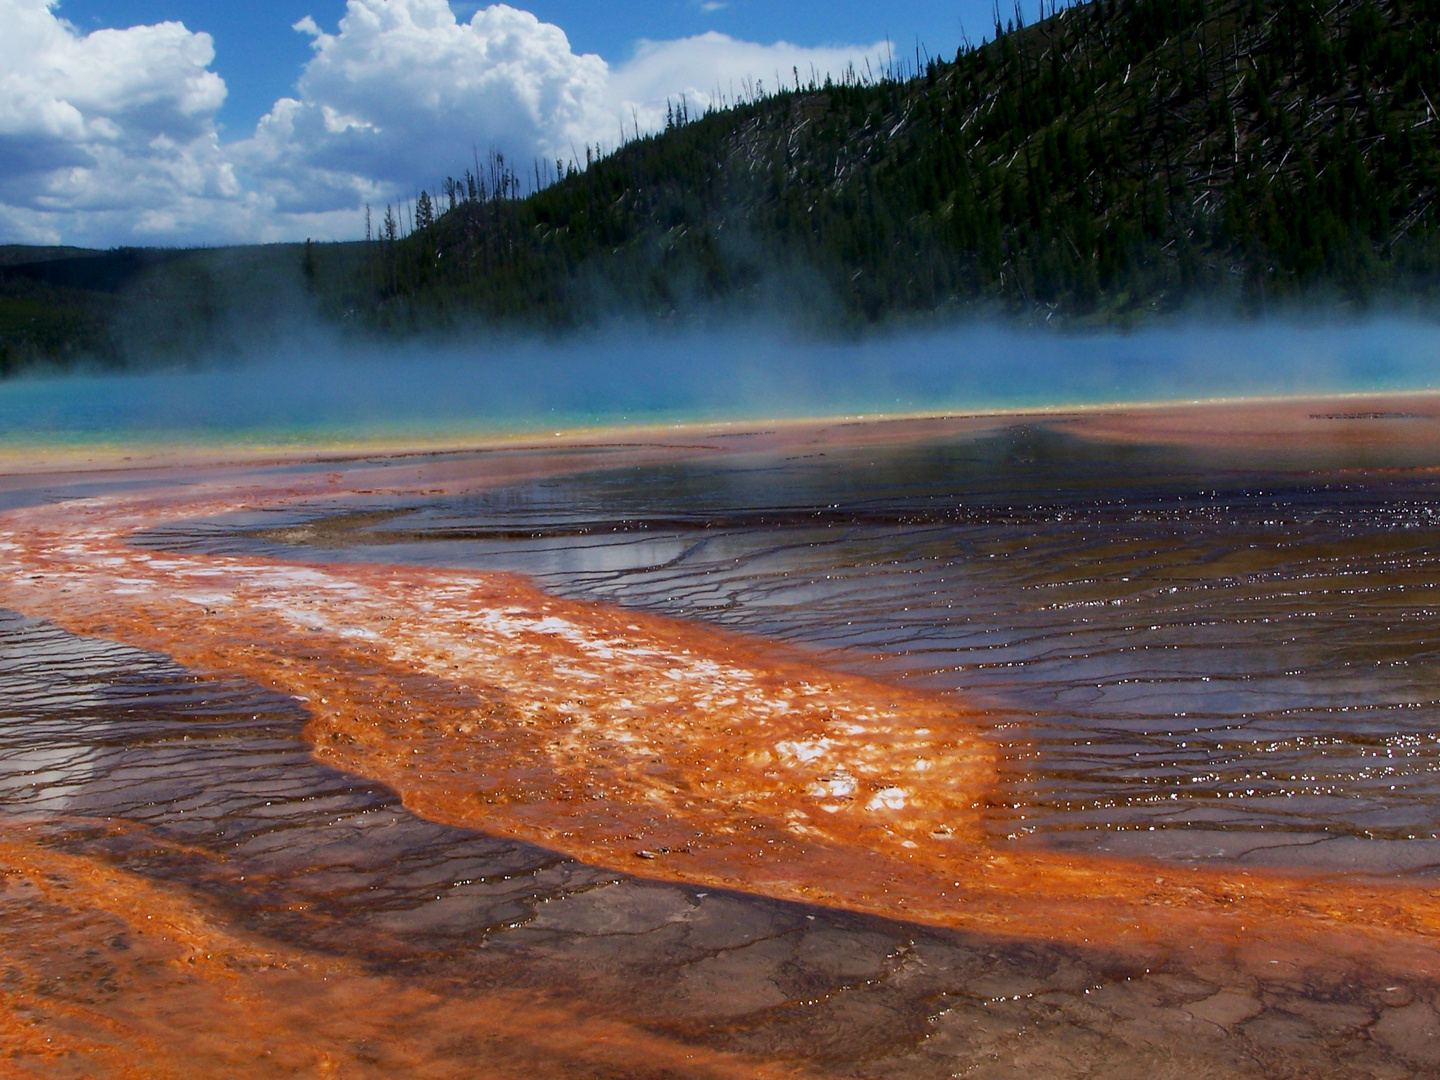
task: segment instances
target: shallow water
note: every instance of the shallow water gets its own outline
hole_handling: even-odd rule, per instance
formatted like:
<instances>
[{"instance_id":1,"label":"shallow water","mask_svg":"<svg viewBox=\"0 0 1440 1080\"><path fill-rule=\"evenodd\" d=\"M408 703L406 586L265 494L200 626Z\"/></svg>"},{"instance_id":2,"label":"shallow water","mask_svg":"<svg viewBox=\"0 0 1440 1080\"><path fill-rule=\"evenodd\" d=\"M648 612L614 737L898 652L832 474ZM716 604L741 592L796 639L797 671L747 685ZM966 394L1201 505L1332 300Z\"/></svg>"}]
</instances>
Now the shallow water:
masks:
<instances>
[{"instance_id":1,"label":"shallow water","mask_svg":"<svg viewBox=\"0 0 1440 1080\"><path fill-rule=\"evenodd\" d=\"M311 541L332 556L525 572L559 595L605 600L822 648L831 662L988 702L995 716L989 734L1006 749L1010 803L991 808L990 827L1002 837L1126 853L1430 873L1440 864L1440 652L1434 639L1440 580L1440 483L1426 475L1215 469L1189 455L1091 446L1033 427L974 442L815 457L768 458L592 472L422 504L372 520L361 514L302 532L270 529L265 539Z\"/></svg>"},{"instance_id":2,"label":"shallow water","mask_svg":"<svg viewBox=\"0 0 1440 1080\"><path fill-rule=\"evenodd\" d=\"M1366 938L1403 923L1431 934L1435 819L1432 481L1405 462L1362 473L1338 459L1317 473L1074 439L1061 425L888 447L712 455L615 467L610 450L517 483L442 483L433 462L399 487L375 480L401 462L291 470L310 486L228 498L245 506L146 523L135 544L102 543L105 503L50 504L58 488L12 501L58 539L7 548L51 582L8 583L8 596L93 628L83 636L19 614L0 616L0 950L8 962L0 1003L19 1067L37 1075L184 1075L202 1061L231 1075L312 1075L1423 1076L1440 1065L1432 939ZM890 680L914 714L976 719L1002 774L979 813L991 861L1062 849L1070 861L1034 861L1039 873L1115 873L1119 893L1145 881L1144 932L1106 940L1067 925L1086 911L1055 894L993 933L875 915L785 901L762 873L753 892L687 883L683 861L724 858L697 840L694 853L593 846L604 867L452 819L514 825L514 807L459 811L426 782L473 784L502 758L456 755L458 735L391 734L368 750L334 750L327 734L365 734L320 695L318 676L348 663L357 684L379 678L342 639L367 627L363 608L322 626L323 590L381 589L395 616L454 593L457 568L522 570L553 593L743 630L745 638L682 636L684 624L636 622L636 640L677 641L744 666L777 637L801 647L776 672L848 671ZM1182 895L1242 881L1273 905L1236 907L1260 932L1224 931L1179 907ZM1353 930L1353 949L1315 950L1316 898L1319 906L1380 906ZM96 635L170 640L171 651L276 677L206 676ZM422 725L445 703L415 669L390 708ZM284 599L286 625L226 615L247 579L258 596ZM148 629L124 611L147 572L180 591L153 601ZM1347 872L1313 880L1237 876L1233 861ZM834 708L862 700L874 684L834 678ZM240 634L274 629L271 658L240 661L268 644ZM1170 862L1086 863L1106 851ZM249 1002L233 1029L219 1030L232 1000ZM422 755L421 771L387 764L397 753ZM297 576L295 561L309 559L331 576ZM560 813L537 794L529 814ZM145 938L152 915L171 929Z\"/></svg>"},{"instance_id":3,"label":"shallow water","mask_svg":"<svg viewBox=\"0 0 1440 1080\"><path fill-rule=\"evenodd\" d=\"M463 1024L432 1003L408 1014L413 1023L441 1025L442 1039L393 1028L373 1005L303 1032L298 1056L281 1024L234 1033L245 1044L220 1057L229 1075L388 1075L420 1065L425 1075L705 1076L758 1075L768 1062L828 1075L891 1077L1046 1076L1408 1076L1434 1062L1430 990L1423 981L1397 983L1342 962L1319 978L1266 955L1136 959L1093 949L999 940L604 872L534 847L430 823L406 811L384 787L315 764L300 733L305 714L290 701L254 687L199 679L158 656L69 635L36 619L0 615L0 821L9 835L28 834L39 851L75 855L119 868L209 911L211 919L304 956L344 957L371 978L490 1010L499 1022ZM52 956L36 971L9 940L6 993L35 1025L77 1000L96 1012L131 992L126 964L151 908L142 905L97 940L94 926L48 925ZM548 1027L595 1025L597 1018L639 1025L649 1038L623 1063L602 1053L614 1030L569 1046ZM20 1075L124 1075L93 1056L19 1054ZM170 1032L173 1049L213 1068L214 1059L184 1027ZM499 990L531 994L519 1012L498 1012L487 998ZM11 919L34 904L7 884L0 898ZM150 1076L168 1073L159 1053L138 1062Z\"/></svg>"}]
</instances>

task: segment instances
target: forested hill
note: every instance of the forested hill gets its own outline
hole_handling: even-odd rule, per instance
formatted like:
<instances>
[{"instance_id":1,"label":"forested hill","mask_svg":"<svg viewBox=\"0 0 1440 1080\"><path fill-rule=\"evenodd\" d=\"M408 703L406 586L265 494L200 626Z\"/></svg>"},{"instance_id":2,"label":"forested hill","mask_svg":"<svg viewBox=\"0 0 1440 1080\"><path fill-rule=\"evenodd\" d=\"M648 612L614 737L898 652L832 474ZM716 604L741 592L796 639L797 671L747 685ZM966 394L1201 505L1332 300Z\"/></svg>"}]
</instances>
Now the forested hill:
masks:
<instances>
[{"instance_id":1,"label":"forested hill","mask_svg":"<svg viewBox=\"0 0 1440 1080\"><path fill-rule=\"evenodd\" d=\"M1223 312L1267 312L1291 303L1440 311L1440 138L1440 0L1090 0L1026 26L997 26L992 40L944 61L918 56L907 78L858 76L816 86L794 71L792 87L694 117L680 104L667 130L564 168L556 182L531 195L498 157L419 199L403 230L389 207L373 241L178 252L0 249L0 374L45 361L165 362L257 348L317 313L355 332L466 329L482 324L567 329L617 316L676 321L710 313L775 316L824 333L965 313L1067 323L1125 323L1198 304Z\"/></svg>"},{"instance_id":2,"label":"forested hill","mask_svg":"<svg viewBox=\"0 0 1440 1080\"><path fill-rule=\"evenodd\" d=\"M359 305L383 324L486 317L567 325L618 309L663 317L717 301L861 323L946 309L983 309L1108 321L1208 298L1255 309L1300 296L1361 306L1375 302L1426 303L1434 293L1440 253L1435 197L1440 176L1440 0L1091 0L1026 26L998 26L995 39L945 62L921 60L913 77L804 85L722 111L679 121L525 199L506 198L506 184L451 183L435 200L435 222L405 238L372 244Z\"/></svg>"}]
</instances>

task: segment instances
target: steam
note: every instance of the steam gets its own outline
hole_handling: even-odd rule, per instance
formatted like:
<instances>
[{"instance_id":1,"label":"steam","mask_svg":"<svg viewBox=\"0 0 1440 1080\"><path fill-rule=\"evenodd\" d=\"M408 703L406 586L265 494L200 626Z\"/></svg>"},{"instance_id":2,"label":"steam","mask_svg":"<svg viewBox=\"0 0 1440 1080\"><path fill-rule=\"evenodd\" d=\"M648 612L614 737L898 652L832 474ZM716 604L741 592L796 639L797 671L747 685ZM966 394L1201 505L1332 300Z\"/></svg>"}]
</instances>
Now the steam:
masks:
<instances>
[{"instance_id":1,"label":"steam","mask_svg":"<svg viewBox=\"0 0 1440 1080\"><path fill-rule=\"evenodd\" d=\"M440 437L509 432L552 432L579 427L839 415L961 411L1143 401L1432 389L1440 383L1440 327L1416 321L1378 320L1366 323L1307 326L1285 323L1179 326L1131 334L1060 335L983 325L841 343L798 342L778 332L637 334L617 330L559 342L517 339L460 345L357 345L314 330L300 331L250 361L200 370L14 379L0 385L0 445L98 439L264 441L378 437Z\"/></svg>"}]
</instances>

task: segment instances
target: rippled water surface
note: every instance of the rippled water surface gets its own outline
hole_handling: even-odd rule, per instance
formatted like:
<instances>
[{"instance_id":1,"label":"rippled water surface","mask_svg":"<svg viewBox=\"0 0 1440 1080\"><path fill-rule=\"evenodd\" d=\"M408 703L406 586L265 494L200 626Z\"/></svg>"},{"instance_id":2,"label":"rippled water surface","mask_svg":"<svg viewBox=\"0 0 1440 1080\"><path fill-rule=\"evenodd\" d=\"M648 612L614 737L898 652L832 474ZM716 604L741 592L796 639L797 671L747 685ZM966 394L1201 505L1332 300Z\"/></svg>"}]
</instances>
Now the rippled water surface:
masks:
<instances>
[{"instance_id":1,"label":"rippled water surface","mask_svg":"<svg viewBox=\"0 0 1440 1080\"><path fill-rule=\"evenodd\" d=\"M271 538L311 540L345 557L522 570L561 594L614 601L834 650L831 660L930 687L983 697L997 711L992 736L1006 746L1015 784L1011 804L993 808L992 826L1005 836L1152 854L1421 871L1440 863L1440 657L1436 643L1440 484L1423 472L1217 468L1179 453L1093 447L1043 429L1019 428L976 442L813 456L596 471L424 504L381 519L341 518L318 532L270 532Z\"/></svg>"},{"instance_id":2,"label":"rippled water surface","mask_svg":"<svg viewBox=\"0 0 1440 1080\"><path fill-rule=\"evenodd\" d=\"M614 468L598 457L572 473L435 496L364 495L167 525L138 538L147 550L524 571L547 589L794 642L831 664L981 704L1005 775L983 817L996 851L1052 848L1227 865L1237 862L1428 882L1440 865L1440 671L1435 640L1439 480L1414 462L1277 461L1085 442L1054 423L902 446L714 456ZM597 868L528 844L424 820L383 785L316 762L303 703L240 679L200 678L162 656L0 613L0 826L16 843L121 869L296 959L265 964L297 972L340 958L389 996L428 995L399 1018L353 991L297 1050L264 1029L225 1059L237 1074L662 1076L817 1075L893 1077L1422 1077L1440 1066L1435 980L1421 966L1401 976L1338 958L1327 966L1273 945L1118 950L1066 940L1004 939L687 885ZM33 961L11 933L0 995L22 1015L97 1015L127 996L127 957L143 922L107 936L79 928L64 943L65 963ZM0 920L37 911L19 869L0 877ZM84 1058L16 1056L32 1075L96 1075Z\"/></svg>"}]
</instances>

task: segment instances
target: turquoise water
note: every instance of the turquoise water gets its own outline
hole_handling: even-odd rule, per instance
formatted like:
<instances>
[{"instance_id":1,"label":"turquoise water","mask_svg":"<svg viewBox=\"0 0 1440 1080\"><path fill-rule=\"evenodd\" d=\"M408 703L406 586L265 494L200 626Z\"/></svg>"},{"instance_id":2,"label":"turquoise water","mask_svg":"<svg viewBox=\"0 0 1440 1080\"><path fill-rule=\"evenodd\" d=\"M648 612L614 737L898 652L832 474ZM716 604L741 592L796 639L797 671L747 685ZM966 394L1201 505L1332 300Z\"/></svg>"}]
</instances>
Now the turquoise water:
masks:
<instances>
[{"instance_id":1,"label":"turquoise water","mask_svg":"<svg viewBox=\"0 0 1440 1080\"><path fill-rule=\"evenodd\" d=\"M1348 325L1277 323L1224 327L1193 325L1139 333L1076 336L981 327L843 343L793 343L761 332L637 337L618 333L597 334L583 343L487 342L431 348L342 346L313 336L297 338L285 351L252 361L182 371L22 378L0 383L0 445L105 440L303 441L351 436L444 435L619 424L1028 407L1124 401L1430 389L1440 384L1440 326L1416 322L1378 321Z\"/></svg>"}]
</instances>

